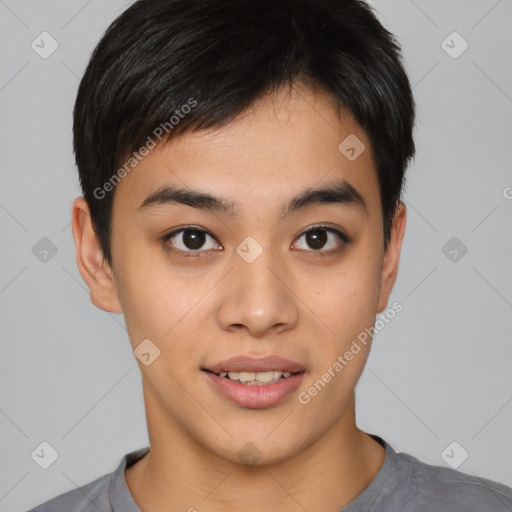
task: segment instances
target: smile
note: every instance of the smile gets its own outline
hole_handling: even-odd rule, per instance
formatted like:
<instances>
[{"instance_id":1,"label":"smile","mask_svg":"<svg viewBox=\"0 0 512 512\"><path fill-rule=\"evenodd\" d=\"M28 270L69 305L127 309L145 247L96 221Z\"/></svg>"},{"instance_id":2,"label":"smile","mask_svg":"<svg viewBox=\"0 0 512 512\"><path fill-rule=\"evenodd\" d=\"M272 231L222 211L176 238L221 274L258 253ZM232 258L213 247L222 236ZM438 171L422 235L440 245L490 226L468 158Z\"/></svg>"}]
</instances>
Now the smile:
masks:
<instances>
[{"instance_id":1,"label":"smile","mask_svg":"<svg viewBox=\"0 0 512 512\"><path fill-rule=\"evenodd\" d=\"M275 370L260 372L243 371L237 372L233 371L227 372L224 371L217 374L216 375L250 386L259 385L259 386L273 384L283 379L289 378L292 374L291 372Z\"/></svg>"}]
</instances>

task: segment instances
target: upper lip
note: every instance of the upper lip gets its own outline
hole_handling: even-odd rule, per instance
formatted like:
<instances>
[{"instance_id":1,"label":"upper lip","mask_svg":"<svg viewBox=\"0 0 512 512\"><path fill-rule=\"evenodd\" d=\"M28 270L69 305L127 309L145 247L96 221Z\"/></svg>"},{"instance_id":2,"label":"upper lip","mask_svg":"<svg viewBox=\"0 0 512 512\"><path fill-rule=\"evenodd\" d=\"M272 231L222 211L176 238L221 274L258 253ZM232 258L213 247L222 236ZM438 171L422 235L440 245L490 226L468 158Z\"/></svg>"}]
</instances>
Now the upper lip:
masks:
<instances>
[{"instance_id":1,"label":"upper lip","mask_svg":"<svg viewBox=\"0 0 512 512\"><path fill-rule=\"evenodd\" d=\"M261 358L253 358L245 356L237 356L221 362L204 368L214 373L227 372L233 371L234 372L248 371L255 372L263 372L275 370L283 372L298 373L304 371L304 366L300 364L278 356L269 356Z\"/></svg>"}]
</instances>

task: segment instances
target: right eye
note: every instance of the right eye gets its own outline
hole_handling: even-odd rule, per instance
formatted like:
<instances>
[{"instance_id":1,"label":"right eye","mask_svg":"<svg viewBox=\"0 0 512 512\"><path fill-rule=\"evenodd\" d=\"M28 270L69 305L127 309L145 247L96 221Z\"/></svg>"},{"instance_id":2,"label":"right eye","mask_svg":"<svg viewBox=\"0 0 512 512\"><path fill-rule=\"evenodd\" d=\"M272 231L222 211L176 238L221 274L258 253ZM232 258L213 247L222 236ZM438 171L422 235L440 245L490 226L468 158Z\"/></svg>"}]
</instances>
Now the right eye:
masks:
<instances>
[{"instance_id":1,"label":"right eye","mask_svg":"<svg viewBox=\"0 0 512 512\"><path fill-rule=\"evenodd\" d=\"M183 254L183 256L190 256L194 253L206 252L208 250L219 250L219 246L222 248L208 232L202 229L195 227L186 227L172 232L166 235L162 238L162 243L166 251L176 253L190 253L188 254ZM205 249L204 247L206 243L207 247Z\"/></svg>"}]
</instances>

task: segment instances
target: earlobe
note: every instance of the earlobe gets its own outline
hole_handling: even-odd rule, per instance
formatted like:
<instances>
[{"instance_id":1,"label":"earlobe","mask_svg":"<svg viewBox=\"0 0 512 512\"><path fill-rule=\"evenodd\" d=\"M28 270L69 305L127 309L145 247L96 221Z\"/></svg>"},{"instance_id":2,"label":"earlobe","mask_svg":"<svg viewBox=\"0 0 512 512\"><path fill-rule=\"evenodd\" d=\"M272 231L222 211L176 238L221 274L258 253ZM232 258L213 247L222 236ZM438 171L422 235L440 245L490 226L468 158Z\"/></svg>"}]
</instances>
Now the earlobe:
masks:
<instances>
[{"instance_id":1,"label":"earlobe","mask_svg":"<svg viewBox=\"0 0 512 512\"><path fill-rule=\"evenodd\" d=\"M93 226L89 208L84 197L77 197L73 203L72 210L72 228L75 245L77 265L81 275L89 289L91 302L98 308L108 312L121 313L122 309L118 298L117 291L111 268L104 260L103 253L97 236Z\"/></svg>"},{"instance_id":2,"label":"earlobe","mask_svg":"<svg viewBox=\"0 0 512 512\"><path fill-rule=\"evenodd\" d=\"M406 208L404 203L400 201L394 216L390 239L384 255L381 276L381 284L379 294L377 313L383 312L387 305L389 297L395 282L398 271L399 261L403 238L405 233L406 221Z\"/></svg>"}]
</instances>

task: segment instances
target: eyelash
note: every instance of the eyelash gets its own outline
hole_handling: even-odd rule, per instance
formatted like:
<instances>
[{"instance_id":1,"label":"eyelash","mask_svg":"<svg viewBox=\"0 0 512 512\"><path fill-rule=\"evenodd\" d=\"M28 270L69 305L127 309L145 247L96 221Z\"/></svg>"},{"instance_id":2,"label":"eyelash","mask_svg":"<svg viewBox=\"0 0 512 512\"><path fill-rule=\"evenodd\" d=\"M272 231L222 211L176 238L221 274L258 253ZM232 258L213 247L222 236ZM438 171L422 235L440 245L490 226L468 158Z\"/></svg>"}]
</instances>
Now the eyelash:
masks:
<instances>
[{"instance_id":1,"label":"eyelash","mask_svg":"<svg viewBox=\"0 0 512 512\"><path fill-rule=\"evenodd\" d=\"M173 237L180 233L188 231L196 231L207 235L216 241L215 237L205 230L195 226L185 226L163 236L160 241L164 250L169 253L173 253L183 257L198 257L207 251L202 250L192 251L184 251L172 248L166 243ZM335 235L341 240L341 246L327 251L317 250L311 250L305 252L311 252L316 256L330 256L338 253L344 249L345 245L349 244L351 241L347 235L340 231L332 227L319 224L317 225L311 226L297 236L297 240L311 231L326 231Z\"/></svg>"}]
</instances>

